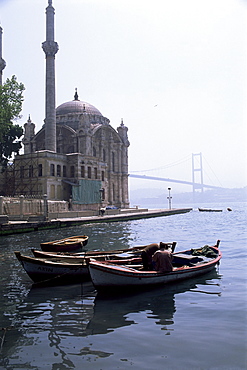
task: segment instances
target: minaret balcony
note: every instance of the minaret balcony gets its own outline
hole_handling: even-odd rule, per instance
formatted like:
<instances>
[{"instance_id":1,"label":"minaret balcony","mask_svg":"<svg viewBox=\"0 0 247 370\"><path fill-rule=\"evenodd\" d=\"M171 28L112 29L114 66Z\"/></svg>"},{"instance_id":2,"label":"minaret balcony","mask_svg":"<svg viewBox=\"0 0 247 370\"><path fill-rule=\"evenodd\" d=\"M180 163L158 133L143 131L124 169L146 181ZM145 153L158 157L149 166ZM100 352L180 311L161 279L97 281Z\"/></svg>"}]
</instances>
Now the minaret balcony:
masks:
<instances>
[{"instance_id":1,"label":"minaret balcony","mask_svg":"<svg viewBox=\"0 0 247 370\"><path fill-rule=\"evenodd\" d=\"M54 41L46 41L42 43L42 48L46 55L46 57L55 57L55 55L58 51L59 50L58 43Z\"/></svg>"}]
</instances>

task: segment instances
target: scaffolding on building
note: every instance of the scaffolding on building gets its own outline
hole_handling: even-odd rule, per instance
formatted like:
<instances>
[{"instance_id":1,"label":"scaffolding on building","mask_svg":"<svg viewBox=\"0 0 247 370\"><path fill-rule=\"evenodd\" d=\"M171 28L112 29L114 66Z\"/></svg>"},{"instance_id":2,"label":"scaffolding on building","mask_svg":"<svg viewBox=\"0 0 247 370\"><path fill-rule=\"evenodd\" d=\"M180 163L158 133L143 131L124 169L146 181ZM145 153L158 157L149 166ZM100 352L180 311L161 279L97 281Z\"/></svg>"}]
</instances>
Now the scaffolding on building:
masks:
<instances>
[{"instance_id":1,"label":"scaffolding on building","mask_svg":"<svg viewBox=\"0 0 247 370\"><path fill-rule=\"evenodd\" d=\"M13 196L25 195L23 196L40 196L41 194L39 190L38 183L39 170L38 163L38 156L36 152L35 155L30 154L30 156L26 158L22 156L20 161L17 156L13 162L8 164L7 167L0 177L0 183L1 195L14 197Z\"/></svg>"}]
</instances>

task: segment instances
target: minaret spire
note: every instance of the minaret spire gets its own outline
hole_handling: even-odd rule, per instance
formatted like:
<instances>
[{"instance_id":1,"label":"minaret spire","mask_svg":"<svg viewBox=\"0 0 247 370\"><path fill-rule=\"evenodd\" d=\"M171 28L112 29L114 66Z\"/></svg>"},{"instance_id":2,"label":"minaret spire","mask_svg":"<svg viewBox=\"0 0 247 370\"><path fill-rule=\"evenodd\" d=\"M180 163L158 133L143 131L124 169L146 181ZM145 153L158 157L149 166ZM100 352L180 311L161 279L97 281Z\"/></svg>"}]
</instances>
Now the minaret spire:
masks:
<instances>
[{"instance_id":1,"label":"minaret spire","mask_svg":"<svg viewBox=\"0 0 247 370\"><path fill-rule=\"evenodd\" d=\"M0 25L0 85L2 85L2 72L6 65L6 63L2 57L2 28Z\"/></svg>"},{"instance_id":2,"label":"minaret spire","mask_svg":"<svg viewBox=\"0 0 247 370\"><path fill-rule=\"evenodd\" d=\"M77 87L75 90L74 100L77 101L79 100L78 92L77 91Z\"/></svg>"},{"instance_id":3,"label":"minaret spire","mask_svg":"<svg viewBox=\"0 0 247 370\"><path fill-rule=\"evenodd\" d=\"M58 44L54 40L54 23L55 11L52 5L52 0L48 0L48 6L46 9L46 41L42 43L42 47L44 52L46 56L46 71L45 106L45 149L56 152L56 119L55 86L55 55L58 50Z\"/></svg>"}]
</instances>

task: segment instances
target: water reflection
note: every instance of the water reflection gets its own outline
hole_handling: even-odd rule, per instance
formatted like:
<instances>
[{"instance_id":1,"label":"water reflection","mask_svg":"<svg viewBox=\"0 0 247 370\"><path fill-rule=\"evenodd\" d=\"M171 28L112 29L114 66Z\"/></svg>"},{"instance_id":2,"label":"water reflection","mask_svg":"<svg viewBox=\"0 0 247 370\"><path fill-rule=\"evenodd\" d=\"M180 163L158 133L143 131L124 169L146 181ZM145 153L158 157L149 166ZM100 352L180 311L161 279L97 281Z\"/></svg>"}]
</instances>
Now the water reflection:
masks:
<instances>
[{"instance_id":1,"label":"water reflection","mask_svg":"<svg viewBox=\"0 0 247 370\"><path fill-rule=\"evenodd\" d=\"M156 324L161 325L166 327L173 324L173 317L176 310L175 305L175 294L181 293L182 291L168 287L170 288L166 288L164 293L164 288L157 288L151 292L144 292L132 294L128 294L128 296L111 298L106 299L105 297L96 296L94 303L94 309L93 316L87 326L87 332L92 335L101 334L106 334L113 331L118 328L126 326L130 326L137 323L131 318L133 313L145 312L147 318L154 319Z\"/></svg>"},{"instance_id":2,"label":"water reflection","mask_svg":"<svg viewBox=\"0 0 247 370\"><path fill-rule=\"evenodd\" d=\"M72 369L74 366L67 357L68 353L78 356L96 355L90 347L82 345L81 339L95 335L111 333L119 328L137 324L138 316L134 316L135 313L143 313L148 320L153 320L154 324L160 326L160 330L165 330L168 335L172 333L174 321L174 314L176 310L176 296L187 291L199 290L201 292L213 294L218 293L219 288L214 280L220 278L216 271L192 281L183 282L178 285L157 288L150 291L113 297L98 295L90 282L78 285L43 288L32 287L24 300L18 307L12 318L12 326L6 331L2 351L3 359L0 363L5 366L12 364L16 361L23 362L23 350L32 352L29 348L41 342L45 345L45 349L49 356L58 356L60 362ZM97 353L97 357L108 357L112 353ZM30 357L30 367L32 361Z\"/></svg>"},{"instance_id":3,"label":"water reflection","mask_svg":"<svg viewBox=\"0 0 247 370\"><path fill-rule=\"evenodd\" d=\"M197 292L198 291L208 294L220 294L217 282L213 284L213 279L219 279L220 277L216 270L206 276L188 281L182 282L177 285L173 285L155 288L150 291L137 292L123 296L109 297L97 294L94 303L94 313L92 318L87 326L87 332L89 331L91 335L100 334L105 334L115 330L117 328L134 324L136 323L128 317L133 313L146 312L147 318L154 319L156 325L161 325L161 329L168 330L169 326L174 324L173 318L176 310L175 301L176 295L183 293L189 290ZM215 289L208 289L209 286Z\"/></svg>"},{"instance_id":4,"label":"water reflection","mask_svg":"<svg viewBox=\"0 0 247 370\"><path fill-rule=\"evenodd\" d=\"M11 317L12 325L2 329L2 342L0 366L9 366L19 362L23 356L22 352L29 351L31 347L36 345L44 340L48 347L47 351L56 352L64 359L66 354L61 346L62 338L72 336L79 337L84 335L87 325L93 314L94 300L96 292L92 284L89 282L81 285L57 286L54 288L36 287L33 285L23 302L17 306ZM28 355L30 358L30 369L31 365L32 350ZM29 368L28 362L25 362L25 368ZM37 349L33 348L37 355Z\"/></svg>"},{"instance_id":5,"label":"water reflection","mask_svg":"<svg viewBox=\"0 0 247 370\"><path fill-rule=\"evenodd\" d=\"M1 249L0 254L0 258L9 254L13 255L13 250L19 250L24 253L29 252L31 248L35 248L40 249L40 243L52 240L55 240L69 237L73 235L85 235L89 236L89 240L85 250L91 250L98 249L103 250L124 248L128 248L133 242L133 225L129 222L116 222L112 223L104 223L80 225L74 227L49 230L41 230L37 232L32 232L24 234L1 237L0 244Z\"/></svg>"}]
</instances>

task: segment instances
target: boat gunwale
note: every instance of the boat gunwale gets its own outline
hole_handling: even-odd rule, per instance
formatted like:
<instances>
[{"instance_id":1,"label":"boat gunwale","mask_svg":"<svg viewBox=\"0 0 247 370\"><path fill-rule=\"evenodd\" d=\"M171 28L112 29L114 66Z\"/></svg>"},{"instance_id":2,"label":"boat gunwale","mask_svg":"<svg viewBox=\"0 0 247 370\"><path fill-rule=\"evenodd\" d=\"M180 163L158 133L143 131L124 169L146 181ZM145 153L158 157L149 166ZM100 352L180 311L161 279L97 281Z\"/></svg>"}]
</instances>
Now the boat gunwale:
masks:
<instances>
[{"instance_id":1,"label":"boat gunwale","mask_svg":"<svg viewBox=\"0 0 247 370\"><path fill-rule=\"evenodd\" d=\"M116 254L125 253L140 253L144 248L148 246L149 245L142 245L138 246L134 246L129 248L125 248L112 250L95 250L89 251L91 250L73 253L72 253L64 251L52 251L54 252L48 251L43 251L37 250L33 248L31 250L35 252L37 251L38 253L43 254L47 254L47 256L51 256L53 254L55 255L64 257L64 256L68 257L73 256L78 257L82 256L83 257L91 257L95 256ZM171 247L172 247L175 242L165 242L165 244Z\"/></svg>"},{"instance_id":2,"label":"boat gunwale","mask_svg":"<svg viewBox=\"0 0 247 370\"><path fill-rule=\"evenodd\" d=\"M63 244L75 244L83 242L89 239L90 238L86 235L78 235L80 236L75 236L69 237L62 239L60 239L52 241L43 242L42 241L41 246L46 245L54 245L58 246ZM72 240L75 239L77 240Z\"/></svg>"},{"instance_id":3,"label":"boat gunwale","mask_svg":"<svg viewBox=\"0 0 247 370\"><path fill-rule=\"evenodd\" d=\"M79 267L86 266L86 259L79 263L78 261L72 262L74 261L69 262L65 261L55 261L50 258L49 260L48 260L44 258L40 258L22 255L20 252L14 251L16 252L14 252L17 258L20 262L24 261L30 263L37 264L35 265L39 265L50 266L48 265L60 266L65 265L66 267L71 266L75 267L73 266Z\"/></svg>"}]
</instances>

